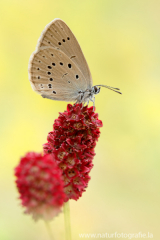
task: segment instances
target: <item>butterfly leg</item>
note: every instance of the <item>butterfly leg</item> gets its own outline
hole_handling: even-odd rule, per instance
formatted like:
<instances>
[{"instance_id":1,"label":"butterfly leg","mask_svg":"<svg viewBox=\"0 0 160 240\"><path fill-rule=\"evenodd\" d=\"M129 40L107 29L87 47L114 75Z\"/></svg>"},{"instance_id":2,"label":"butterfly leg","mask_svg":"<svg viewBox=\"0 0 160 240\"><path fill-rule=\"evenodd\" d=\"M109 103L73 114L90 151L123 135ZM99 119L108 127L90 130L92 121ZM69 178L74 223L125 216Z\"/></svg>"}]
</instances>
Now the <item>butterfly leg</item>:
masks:
<instances>
[{"instance_id":1,"label":"butterfly leg","mask_svg":"<svg viewBox=\"0 0 160 240\"><path fill-rule=\"evenodd\" d=\"M85 101L87 102L84 101L82 107L83 108L85 104L86 103L87 103L86 106L88 106L89 102L89 100Z\"/></svg>"},{"instance_id":2,"label":"butterfly leg","mask_svg":"<svg viewBox=\"0 0 160 240\"><path fill-rule=\"evenodd\" d=\"M81 104L82 102L82 101L78 99L77 101L76 99L76 103L75 101L74 106L77 104Z\"/></svg>"},{"instance_id":3,"label":"butterfly leg","mask_svg":"<svg viewBox=\"0 0 160 240\"><path fill-rule=\"evenodd\" d=\"M72 105L74 106L79 102L77 101Z\"/></svg>"},{"instance_id":4,"label":"butterfly leg","mask_svg":"<svg viewBox=\"0 0 160 240\"><path fill-rule=\"evenodd\" d=\"M91 102L92 100L93 103L93 111L95 111L95 96L93 96L89 98Z\"/></svg>"},{"instance_id":5,"label":"butterfly leg","mask_svg":"<svg viewBox=\"0 0 160 240\"><path fill-rule=\"evenodd\" d=\"M89 103L89 100L87 100L87 107Z\"/></svg>"},{"instance_id":6,"label":"butterfly leg","mask_svg":"<svg viewBox=\"0 0 160 240\"><path fill-rule=\"evenodd\" d=\"M93 97L93 111L95 111L95 97Z\"/></svg>"}]
</instances>

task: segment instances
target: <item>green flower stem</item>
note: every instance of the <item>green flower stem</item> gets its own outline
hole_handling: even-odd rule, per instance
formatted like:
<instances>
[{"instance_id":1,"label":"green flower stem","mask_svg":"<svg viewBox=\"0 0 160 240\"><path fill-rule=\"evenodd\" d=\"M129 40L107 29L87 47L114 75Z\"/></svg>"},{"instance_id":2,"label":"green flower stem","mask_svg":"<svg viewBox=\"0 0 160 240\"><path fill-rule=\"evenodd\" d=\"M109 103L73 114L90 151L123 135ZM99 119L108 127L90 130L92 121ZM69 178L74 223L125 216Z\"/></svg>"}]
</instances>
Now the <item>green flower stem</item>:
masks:
<instances>
[{"instance_id":1,"label":"green flower stem","mask_svg":"<svg viewBox=\"0 0 160 240\"><path fill-rule=\"evenodd\" d=\"M66 240L71 240L71 232L70 217L70 212L69 201L65 203L64 206L64 216L65 226L65 230Z\"/></svg>"},{"instance_id":2,"label":"green flower stem","mask_svg":"<svg viewBox=\"0 0 160 240\"><path fill-rule=\"evenodd\" d=\"M52 233L50 225L48 221L44 221L45 223L45 225L47 229L48 233L50 237L50 240L54 240L53 233Z\"/></svg>"}]
</instances>

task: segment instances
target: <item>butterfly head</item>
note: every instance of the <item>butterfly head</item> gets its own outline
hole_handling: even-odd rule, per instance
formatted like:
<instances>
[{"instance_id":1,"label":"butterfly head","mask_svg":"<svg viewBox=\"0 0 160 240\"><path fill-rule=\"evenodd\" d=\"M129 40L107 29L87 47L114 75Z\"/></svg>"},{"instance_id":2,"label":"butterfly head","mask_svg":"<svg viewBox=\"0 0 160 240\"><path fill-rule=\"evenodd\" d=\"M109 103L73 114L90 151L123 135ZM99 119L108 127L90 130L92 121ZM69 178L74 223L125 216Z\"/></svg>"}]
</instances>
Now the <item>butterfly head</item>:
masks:
<instances>
[{"instance_id":1,"label":"butterfly head","mask_svg":"<svg viewBox=\"0 0 160 240\"><path fill-rule=\"evenodd\" d=\"M93 94L98 94L100 91L100 87L94 86L93 85L92 90Z\"/></svg>"}]
</instances>

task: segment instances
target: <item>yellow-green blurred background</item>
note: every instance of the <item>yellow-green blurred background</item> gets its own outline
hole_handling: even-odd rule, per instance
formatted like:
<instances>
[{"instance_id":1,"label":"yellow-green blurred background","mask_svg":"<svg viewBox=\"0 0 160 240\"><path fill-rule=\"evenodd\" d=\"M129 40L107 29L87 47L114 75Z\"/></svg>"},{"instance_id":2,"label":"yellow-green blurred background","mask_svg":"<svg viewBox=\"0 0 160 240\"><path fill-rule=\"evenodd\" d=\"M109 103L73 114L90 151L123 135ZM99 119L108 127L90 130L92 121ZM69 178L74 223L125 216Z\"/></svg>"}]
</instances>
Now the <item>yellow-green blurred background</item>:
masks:
<instances>
[{"instance_id":1,"label":"yellow-green blurred background","mask_svg":"<svg viewBox=\"0 0 160 240\"><path fill-rule=\"evenodd\" d=\"M41 97L33 91L28 80L28 63L30 55L34 51L39 37L46 24L55 18L60 18L67 23L79 41L90 68L94 84L105 84L115 87L119 87L124 95L119 95L106 89L101 89L101 93L96 96L96 110L104 125L101 131L101 135L96 147L96 156L94 160L94 167L91 172L91 180L87 189L82 198L77 201L70 201L72 232L73 239L80 239L78 233L139 233L152 233L156 240L160 239L159 225L160 221L160 106L160 0L154 0L74 0L0 0L0 115L0 150L1 154L0 159L0 240L49 240L43 221L35 223L30 216L24 215L18 200L18 194L14 182L13 169L18 164L20 157L29 151L42 152L42 144L46 142L47 133L52 130L52 125L59 111L65 111L67 103L48 100ZM63 213L51 222L55 239L64 240L64 230Z\"/></svg>"}]
</instances>

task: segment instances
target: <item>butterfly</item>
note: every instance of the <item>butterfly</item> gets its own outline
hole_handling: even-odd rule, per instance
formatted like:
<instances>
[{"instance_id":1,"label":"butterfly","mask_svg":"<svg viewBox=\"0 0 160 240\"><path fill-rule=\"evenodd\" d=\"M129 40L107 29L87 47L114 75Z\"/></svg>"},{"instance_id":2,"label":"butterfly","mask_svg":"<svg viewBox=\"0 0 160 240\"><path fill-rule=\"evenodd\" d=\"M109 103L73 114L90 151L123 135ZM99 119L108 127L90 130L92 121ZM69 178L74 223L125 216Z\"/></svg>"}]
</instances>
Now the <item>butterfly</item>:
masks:
<instances>
[{"instance_id":1,"label":"butterfly","mask_svg":"<svg viewBox=\"0 0 160 240\"><path fill-rule=\"evenodd\" d=\"M43 31L38 41L37 47L35 52L33 52L30 58L28 72L29 70L29 79L33 90L39 94L44 98L55 100L80 103L86 104L88 105L89 101L92 101L94 106L95 100L95 95L99 93L101 87L104 87L121 94L120 89L104 85L97 85L93 86L91 74L89 68L79 44L74 35L71 31L69 27L60 19L55 19L47 25Z\"/></svg>"}]
</instances>

